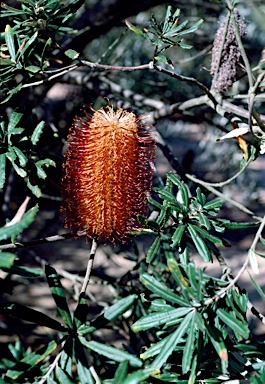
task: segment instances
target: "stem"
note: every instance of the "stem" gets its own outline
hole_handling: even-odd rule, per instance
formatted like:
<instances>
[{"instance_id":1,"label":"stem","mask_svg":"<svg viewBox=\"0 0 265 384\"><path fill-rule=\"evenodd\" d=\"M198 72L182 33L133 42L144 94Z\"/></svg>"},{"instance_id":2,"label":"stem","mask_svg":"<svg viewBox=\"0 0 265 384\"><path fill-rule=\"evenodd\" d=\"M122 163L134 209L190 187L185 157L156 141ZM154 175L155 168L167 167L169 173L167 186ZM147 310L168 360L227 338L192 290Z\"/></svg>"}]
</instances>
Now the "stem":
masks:
<instances>
[{"instance_id":1,"label":"stem","mask_svg":"<svg viewBox=\"0 0 265 384\"><path fill-rule=\"evenodd\" d=\"M96 240L96 239L93 238L92 242L91 249L88 261L86 273L82 287L81 291L80 292L80 296L83 295L81 296L85 295L86 291L90 278L91 272L93 265L94 260L98 244Z\"/></svg>"}]
</instances>

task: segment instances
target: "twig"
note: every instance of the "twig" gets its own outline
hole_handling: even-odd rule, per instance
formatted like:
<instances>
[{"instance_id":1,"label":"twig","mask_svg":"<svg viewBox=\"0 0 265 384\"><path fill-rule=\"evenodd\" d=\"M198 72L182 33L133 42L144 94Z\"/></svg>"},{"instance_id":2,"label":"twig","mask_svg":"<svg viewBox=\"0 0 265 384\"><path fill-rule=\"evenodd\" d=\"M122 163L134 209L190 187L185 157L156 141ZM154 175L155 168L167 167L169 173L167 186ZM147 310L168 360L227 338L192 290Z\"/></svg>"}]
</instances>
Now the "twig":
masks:
<instances>
[{"instance_id":1,"label":"twig","mask_svg":"<svg viewBox=\"0 0 265 384\"><path fill-rule=\"evenodd\" d=\"M85 295L86 291L89 281L94 260L98 244L97 240L94 237L92 241L91 249L88 261L86 273L83 283L80 293L80 297Z\"/></svg>"},{"instance_id":2,"label":"twig","mask_svg":"<svg viewBox=\"0 0 265 384\"><path fill-rule=\"evenodd\" d=\"M26 242L19 242L7 244L0 245L0 250L4 250L15 249L32 247L39 246L44 244L51 243L64 240L71 239L79 237L85 237L86 235L85 231L81 232L79 232L74 234L72 233L68 233L61 235L57 235L51 236L44 238Z\"/></svg>"},{"instance_id":3,"label":"twig","mask_svg":"<svg viewBox=\"0 0 265 384\"><path fill-rule=\"evenodd\" d=\"M252 160L252 158L250 157L243 167L233 176L230 178L222 182L213 183L205 182L204 181L205 185L207 185L213 187L222 187L228 184L234 180L242 174L248 166Z\"/></svg>"},{"instance_id":4,"label":"twig","mask_svg":"<svg viewBox=\"0 0 265 384\"><path fill-rule=\"evenodd\" d=\"M53 362L50 366L48 371L42 378L39 382L39 384L44 384L49 377L51 373L55 368L55 367L57 364L60 358L63 351L64 350L60 351L56 357Z\"/></svg>"}]
</instances>

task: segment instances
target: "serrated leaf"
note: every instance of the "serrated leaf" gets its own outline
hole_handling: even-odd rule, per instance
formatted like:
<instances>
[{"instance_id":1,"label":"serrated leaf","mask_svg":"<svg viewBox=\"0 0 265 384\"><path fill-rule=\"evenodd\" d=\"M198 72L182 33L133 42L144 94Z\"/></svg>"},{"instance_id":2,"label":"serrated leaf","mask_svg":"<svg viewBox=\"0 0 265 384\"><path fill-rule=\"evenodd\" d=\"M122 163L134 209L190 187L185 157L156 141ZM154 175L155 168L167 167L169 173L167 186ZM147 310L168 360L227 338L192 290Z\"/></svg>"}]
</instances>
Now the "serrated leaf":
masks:
<instances>
[{"instance_id":1,"label":"serrated leaf","mask_svg":"<svg viewBox=\"0 0 265 384\"><path fill-rule=\"evenodd\" d=\"M61 316L69 328L72 328L72 324L73 325L71 316L66 299L65 295L64 290L61 284L60 278L56 271L53 267L48 264L46 264L45 269L47 280L54 300L56 304L58 310Z\"/></svg>"},{"instance_id":2,"label":"serrated leaf","mask_svg":"<svg viewBox=\"0 0 265 384\"><path fill-rule=\"evenodd\" d=\"M131 327L134 332L137 332L145 330L167 324L173 325L180 322L180 318L184 316L192 310L193 309L189 308L183 307L185 308L179 308L170 310L166 312L157 312L149 314L145 316L144 316L135 322Z\"/></svg>"},{"instance_id":3,"label":"serrated leaf","mask_svg":"<svg viewBox=\"0 0 265 384\"><path fill-rule=\"evenodd\" d=\"M186 228L186 225L180 224L177 228L172 236L172 243L170 244L172 248L176 247L180 242L182 238L184 232Z\"/></svg>"},{"instance_id":4,"label":"serrated leaf","mask_svg":"<svg viewBox=\"0 0 265 384\"><path fill-rule=\"evenodd\" d=\"M13 150L14 150L17 156L21 167L25 167L27 163L28 159L27 158L21 150L15 146L13 146Z\"/></svg>"},{"instance_id":5,"label":"serrated leaf","mask_svg":"<svg viewBox=\"0 0 265 384\"><path fill-rule=\"evenodd\" d=\"M15 237L26 228L34 221L36 213L37 213L38 209L38 205L36 205L25 213L22 218L19 222L9 226L5 226L1 228L0 229L0 240L5 240L12 237Z\"/></svg>"},{"instance_id":6,"label":"serrated leaf","mask_svg":"<svg viewBox=\"0 0 265 384\"><path fill-rule=\"evenodd\" d=\"M42 195L41 189L36 185L31 184L30 180L28 178L27 182L27 186L31 191L37 198L41 197Z\"/></svg>"},{"instance_id":7,"label":"serrated leaf","mask_svg":"<svg viewBox=\"0 0 265 384\"><path fill-rule=\"evenodd\" d=\"M212 259L211 254L205 242L195 229L194 229L192 225L188 224L188 230L190 234L194 244L198 252L205 262L210 262Z\"/></svg>"},{"instance_id":8,"label":"serrated leaf","mask_svg":"<svg viewBox=\"0 0 265 384\"><path fill-rule=\"evenodd\" d=\"M221 246L225 245L224 244L222 240L222 239L219 238L211 234L210 233L210 232L200 227L195 225L189 224L190 228L191 227L200 234L207 239L212 242Z\"/></svg>"},{"instance_id":9,"label":"serrated leaf","mask_svg":"<svg viewBox=\"0 0 265 384\"><path fill-rule=\"evenodd\" d=\"M161 240L160 237L156 237L154 241L150 247L147 253L146 257L146 261L147 263L151 263L158 253L159 253Z\"/></svg>"},{"instance_id":10,"label":"serrated leaf","mask_svg":"<svg viewBox=\"0 0 265 384\"><path fill-rule=\"evenodd\" d=\"M65 55L74 60L75 58L76 60L79 56L81 54L76 51L72 49L69 49L65 51Z\"/></svg>"},{"instance_id":11,"label":"serrated leaf","mask_svg":"<svg viewBox=\"0 0 265 384\"><path fill-rule=\"evenodd\" d=\"M79 339L83 346L87 348L92 350L100 355L102 355L113 361L120 362L127 360L128 360L129 364L134 367L141 367L142 365L142 361L137 357L136 356L124 351L118 349L114 347L94 341L87 341L84 337L80 336Z\"/></svg>"},{"instance_id":12,"label":"serrated leaf","mask_svg":"<svg viewBox=\"0 0 265 384\"><path fill-rule=\"evenodd\" d=\"M8 371L5 376L6 377L10 379L15 380L34 366L38 364L42 361L58 347L56 346L58 346L56 342L52 340L48 344L36 351L31 353L24 358L9 370Z\"/></svg>"},{"instance_id":13,"label":"serrated leaf","mask_svg":"<svg viewBox=\"0 0 265 384\"><path fill-rule=\"evenodd\" d=\"M39 140L45 126L45 122L43 121L41 121L36 127L33 132L31 137L31 141L33 145L36 145Z\"/></svg>"},{"instance_id":14,"label":"serrated leaf","mask_svg":"<svg viewBox=\"0 0 265 384\"><path fill-rule=\"evenodd\" d=\"M249 330L247 326L237 319L231 314L220 308L220 309L217 310L217 315L232 331L241 336L247 339L249 335Z\"/></svg>"},{"instance_id":15,"label":"serrated leaf","mask_svg":"<svg viewBox=\"0 0 265 384\"><path fill-rule=\"evenodd\" d=\"M11 159L12 165L17 174L23 178L25 178L27 176L27 172L23 169L18 166L17 165L14 161L13 162ZM8 152L7 156L10 160L9 154Z\"/></svg>"},{"instance_id":16,"label":"serrated leaf","mask_svg":"<svg viewBox=\"0 0 265 384\"><path fill-rule=\"evenodd\" d=\"M189 307L190 303L180 297L171 291L169 288L158 281L152 276L146 273L144 273L140 278L141 282L150 290L161 298L162 298L173 303L176 303L184 307Z\"/></svg>"},{"instance_id":17,"label":"serrated leaf","mask_svg":"<svg viewBox=\"0 0 265 384\"><path fill-rule=\"evenodd\" d=\"M5 32L5 39L7 46L11 59L15 64L16 61L16 52L14 38L14 34L13 30L10 25L6 25Z\"/></svg>"},{"instance_id":18,"label":"serrated leaf","mask_svg":"<svg viewBox=\"0 0 265 384\"><path fill-rule=\"evenodd\" d=\"M13 264L15 259L16 259L16 255L12 253L8 252L0 252L0 268L7 268L7 269L11 268Z\"/></svg>"},{"instance_id":19,"label":"serrated leaf","mask_svg":"<svg viewBox=\"0 0 265 384\"><path fill-rule=\"evenodd\" d=\"M18 123L21 119L23 115L23 114L15 112L13 112L10 117L7 129L8 133L16 127Z\"/></svg>"},{"instance_id":20,"label":"serrated leaf","mask_svg":"<svg viewBox=\"0 0 265 384\"><path fill-rule=\"evenodd\" d=\"M167 360L174 350L176 346L180 341L184 333L186 333L190 325L190 321L192 320L193 314L194 316L193 311L189 313L188 313L176 329L170 336L167 342L161 350L157 357L155 359L151 364L150 367L152 367L160 369L162 366Z\"/></svg>"},{"instance_id":21,"label":"serrated leaf","mask_svg":"<svg viewBox=\"0 0 265 384\"><path fill-rule=\"evenodd\" d=\"M6 175L6 154L4 153L2 154L0 154L0 189L2 189L4 187Z\"/></svg>"},{"instance_id":22,"label":"serrated leaf","mask_svg":"<svg viewBox=\"0 0 265 384\"><path fill-rule=\"evenodd\" d=\"M37 169L37 174L39 178L45 179L47 176L46 172L44 171L42 167L44 166L48 167L51 166L55 167L56 165L54 161L48 158L43 160L38 160L35 164L35 165Z\"/></svg>"}]
</instances>

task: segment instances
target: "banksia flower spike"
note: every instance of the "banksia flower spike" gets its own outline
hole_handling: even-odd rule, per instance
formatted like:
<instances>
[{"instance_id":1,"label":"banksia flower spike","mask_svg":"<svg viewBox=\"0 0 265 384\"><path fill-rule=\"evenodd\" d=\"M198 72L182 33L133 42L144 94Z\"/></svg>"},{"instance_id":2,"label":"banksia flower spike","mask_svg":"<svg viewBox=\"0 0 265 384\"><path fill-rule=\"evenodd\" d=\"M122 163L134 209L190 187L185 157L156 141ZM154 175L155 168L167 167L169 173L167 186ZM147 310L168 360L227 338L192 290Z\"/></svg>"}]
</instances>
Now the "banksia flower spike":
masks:
<instances>
[{"instance_id":1,"label":"banksia flower spike","mask_svg":"<svg viewBox=\"0 0 265 384\"><path fill-rule=\"evenodd\" d=\"M226 21L222 22L219 27L215 36L212 52L211 73L214 76L213 81L213 86L214 90L221 94L225 93L228 89L232 87L233 83L237 80L238 71L238 67L241 55L240 51L232 24L231 19L228 25L224 43L222 47L222 45L224 34L226 31ZM246 35L246 26L245 19L239 15L237 11L235 11L235 17L240 36L242 37ZM221 53L221 59L219 63L219 57ZM220 48L222 48L222 52L220 52Z\"/></svg>"},{"instance_id":2,"label":"banksia flower spike","mask_svg":"<svg viewBox=\"0 0 265 384\"><path fill-rule=\"evenodd\" d=\"M64 215L64 226L77 230L85 230L87 235L98 239L102 238L113 241L117 239L124 242L130 231L141 226L136 215L146 213L147 207L147 198L151 189L155 155L155 141L153 133L141 123L134 113L120 109L115 112L111 106L99 109L92 116L86 112L84 118L75 118L69 132L63 168L62 187L62 193L63 201L61 210Z\"/></svg>"}]
</instances>

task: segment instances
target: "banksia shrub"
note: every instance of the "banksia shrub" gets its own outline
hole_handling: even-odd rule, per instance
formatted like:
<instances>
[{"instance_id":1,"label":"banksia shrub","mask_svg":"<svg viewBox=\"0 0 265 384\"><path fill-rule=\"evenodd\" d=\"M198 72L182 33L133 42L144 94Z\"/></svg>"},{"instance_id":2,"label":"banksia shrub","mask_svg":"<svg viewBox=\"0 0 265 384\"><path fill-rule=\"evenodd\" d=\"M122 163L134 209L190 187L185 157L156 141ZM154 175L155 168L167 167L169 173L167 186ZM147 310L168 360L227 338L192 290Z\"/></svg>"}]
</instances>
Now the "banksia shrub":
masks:
<instances>
[{"instance_id":1,"label":"banksia shrub","mask_svg":"<svg viewBox=\"0 0 265 384\"><path fill-rule=\"evenodd\" d=\"M225 31L226 22L221 22L219 28L215 36L214 43L212 51L211 74L214 75L213 84L214 90L221 94L227 91L233 84L237 79L238 65L241 55L236 38L233 26L230 19L224 44L222 49L222 45L223 38ZM235 12L235 17L238 29L241 37L246 34L246 28L245 19ZM222 50L221 55L221 59L220 64L218 69L220 50L221 48ZM216 70L218 72L215 76Z\"/></svg>"},{"instance_id":2,"label":"banksia shrub","mask_svg":"<svg viewBox=\"0 0 265 384\"><path fill-rule=\"evenodd\" d=\"M69 132L63 168L62 187L62 195L63 201L61 210L63 214L65 227L75 230L85 230L87 235L98 239L102 238L113 241L117 239L123 241L133 229L141 227L136 215L147 213L147 199L151 189L155 155L155 140L153 132L142 124L140 119L133 113L120 109L115 112L111 106L99 109L92 116L86 112L83 118L75 118Z\"/></svg>"}]
</instances>

